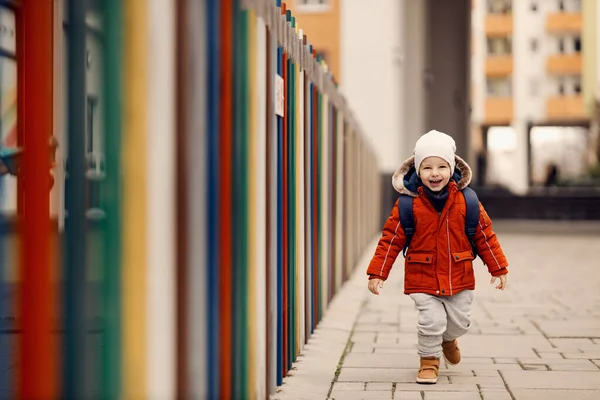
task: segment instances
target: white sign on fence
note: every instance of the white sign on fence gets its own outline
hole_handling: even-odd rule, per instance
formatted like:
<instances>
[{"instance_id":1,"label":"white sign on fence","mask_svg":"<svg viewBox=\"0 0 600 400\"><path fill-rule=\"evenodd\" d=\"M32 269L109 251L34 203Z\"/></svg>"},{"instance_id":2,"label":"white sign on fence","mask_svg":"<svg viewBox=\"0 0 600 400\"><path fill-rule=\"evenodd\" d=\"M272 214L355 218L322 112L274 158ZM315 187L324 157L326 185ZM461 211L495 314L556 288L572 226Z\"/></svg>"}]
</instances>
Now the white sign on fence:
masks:
<instances>
[{"instance_id":1,"label":"white sign on fence","mask_svg":"<svg viewBox=\"0 0 600 400\"><path fill-rule=\"evenodd\" d=\"M284 81L282 77L277 74L275 76L275 94L274 98L275 104L275 113L280 116L284 118Z\"/></svg>"}]
</instances>

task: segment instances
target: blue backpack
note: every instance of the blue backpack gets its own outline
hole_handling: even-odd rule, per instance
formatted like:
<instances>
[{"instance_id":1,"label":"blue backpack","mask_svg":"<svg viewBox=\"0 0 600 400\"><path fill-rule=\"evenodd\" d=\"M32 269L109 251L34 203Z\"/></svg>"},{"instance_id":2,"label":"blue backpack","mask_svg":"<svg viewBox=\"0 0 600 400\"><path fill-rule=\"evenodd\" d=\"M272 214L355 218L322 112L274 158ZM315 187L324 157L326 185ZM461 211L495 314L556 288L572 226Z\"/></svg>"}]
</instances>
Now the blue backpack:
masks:
<instances>
[{"instance_id":1,"label":"blue backpack","mask_svg":"<svg viewBox=\"0 0 600 400\"><path fill-rule=\"evenodd\" d=\"M461 191L465 199L466 205L465 232L472 246L474 256L477 257L477 253L474 241L476 230L479 223L479 218L480 214L478 198L476 194L471 188L465 187ZM403 250L403 256L406 256L406 252L410 245L414 232L414 227L413 202L414 198L408 195L401 194L398 203L398 208L401 224L406 237L405 244Z\"/></svg>"}]
</instances>

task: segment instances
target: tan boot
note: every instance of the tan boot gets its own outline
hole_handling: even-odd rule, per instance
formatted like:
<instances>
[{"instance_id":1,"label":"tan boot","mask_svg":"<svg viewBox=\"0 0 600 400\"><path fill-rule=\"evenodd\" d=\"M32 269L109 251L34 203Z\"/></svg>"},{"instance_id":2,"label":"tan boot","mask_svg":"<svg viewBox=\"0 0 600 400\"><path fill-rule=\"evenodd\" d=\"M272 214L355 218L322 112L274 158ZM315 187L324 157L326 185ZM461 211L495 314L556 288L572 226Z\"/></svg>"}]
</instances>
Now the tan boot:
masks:
<instances>
[{"instance_id":1,"label":"tan boot","mask_svg":"<svg viewBox=\"0 0 600 400\"><path fill-rule=\"evenodd\" d=\"M442 343L444 357L448 363L454 365L459 363L461 359L461 355L457 340L455 340Z\"/></svg>"},{"instance_id":2,"label":"tan boot","mask_svg":"<svg viewBox=\"0 0 600 400\"><path fill-rule=\"evenodd\" d=\"M420 368L417 375L416 382L422 384L433 384L437 383L437 380L439 368L439 359L432 357L428 357L426 358L421 358L420 363Z\"/></svg>"}]
</instances>

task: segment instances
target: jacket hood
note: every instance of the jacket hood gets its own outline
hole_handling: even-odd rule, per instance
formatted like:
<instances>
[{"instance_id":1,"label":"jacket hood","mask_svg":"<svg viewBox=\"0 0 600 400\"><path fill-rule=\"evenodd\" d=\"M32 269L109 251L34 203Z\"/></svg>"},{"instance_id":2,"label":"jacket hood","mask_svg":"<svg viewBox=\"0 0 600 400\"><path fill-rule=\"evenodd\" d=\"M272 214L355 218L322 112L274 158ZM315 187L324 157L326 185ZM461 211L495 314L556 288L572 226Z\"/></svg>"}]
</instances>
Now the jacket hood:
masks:
<instances>
[{"instance_id":1,"label":"jacket hood","mask_svg":"<svg viewBox=\"0 0 600 400\"><path fill-rule=\"evenodd\" d=\"M422 185L422 184L416 172L414 158L414 156L412 156L403 162L393 175L392 182L394 189L401 194L405 194L414 197L418 196L417 188ZM456 165L452 178L457 184L458 189L461 190L468 186L471 181L472 176L472 172L469 166L463 159L455 155Z\"/></svg>"}]
</instances>

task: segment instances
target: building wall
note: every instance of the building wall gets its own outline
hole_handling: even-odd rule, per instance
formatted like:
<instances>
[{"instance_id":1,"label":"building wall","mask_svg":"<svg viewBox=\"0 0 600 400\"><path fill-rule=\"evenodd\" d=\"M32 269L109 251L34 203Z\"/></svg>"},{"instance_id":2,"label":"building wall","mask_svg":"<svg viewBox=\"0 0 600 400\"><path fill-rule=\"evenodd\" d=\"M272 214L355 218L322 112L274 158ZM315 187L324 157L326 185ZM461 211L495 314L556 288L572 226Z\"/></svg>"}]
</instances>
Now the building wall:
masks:
<instances>
[{"instance_id":1,"label":"building wall","mask_svg":"<svg viewBox=\"0 0 600 400\"><path fill-rule=\"evenodd\" d=\"M471 29L471 52L470 56L471 64L471 122L479 127L483 122L485 117L485 102L486 94L485 57L487 44L485 34L485 9L482 5L482 0L472 0Z\"/></svg>"},{"instance_id":2,"label":"building wall","mask_svg":"<svg viewBox=\"0 0 600 400\"><path fill-rule=\"evenodd\" d=\"M500 147L494 150L488 146L489 163L495 164L495 168L509 163L513 171L500 178L496 172L488 175L518 193L524 193L530 185L530 125L585 125L591 122L595 90L598 79L596 57L598 43L596 0L539 0L535 1L497 0L472 0L473 7L472 32L473 53L471 60L472 73L471 78L473 102L472 124L474 136L482 135L482 129L491 126L510 126L505 130L494 130L493 135L487 134L488 144L490 140ZM504 37L510 39L510 51L504 55L498 55L494 37ZM539 171L532 171L531 177L539 175ZM533 164L532 169L540 167Z\"/></svg>"},{"instance_id":3,"label":"building wall","mask_svg":"<svg viewBox=\"0 0 600 400\"><path fill-rule=\"evenodd\" d=\"M468 47L470 42L469 37L470 3L466 0L454 0L450 2L434 1L429 1L426 21L427 27L427 62L426 71L431 74L431 78L426 87L426 120L425 131L436 129L452 135L456 142L457 151L462 157L467 158L468 138L468 130L469 64L469 56Z\"/></svg>"},{"instance_id":4,"label":"building wall","mask_svg":"<svg viewBox=\"0 0 600 400\"><path fill-rule=\"evenodd\" d=\"M403 55L401 67L402 81L404 85L405 100L404 105L404 113L405 117L401 124L403 135L400 150L403 160L411 155L416 141L426 130L426 88L432 77L430 72L426 70L427 56L427 27L426 20L428 12L428 2L423 0L415 1L406 1L402 2L404 11L403 26Z\"/></svg>"},{"instance_id":5,"label":"building wall","mask_svg":"<svg viewBox=\"0 0 600 400\"><path fill-rule=\"evenodd\" d=\"M291 11L300 27L307 36L310 42L319 53L324 54L329 69L333 74L335 78L339 81L340 77L340 9L341 3L345 0L329 0L327 4L323 5L315 4L305 4L300 0L290 0L285 2Z\"/></svg>"},{"instance_id":6,"label":"building wall","mask_svg":"<svg viewBox=\"0 0 600 400\"><path fill-rule=\"evenodd\" d=\"M600 45L600 41L596 39L599 32L597 26L598 20L598 12L597 0L583 0L583 15L584 21L583 40L584 52L583 88L584 103L587 111L592 115L594 111L595 104L597 79L600 75L596 72L597 64L598 45Z\"/></svg>"},{"instance_id":7,"label":"building wall","mask_svg":"<svg viewBox=\"0 0 600 400\"><path fill-rule=\"evenodd\" d=\"M411 89L404 87L401 79L408 58L401 47L403 33L399 22L406 1L390 0L379 0L376 7L369 0L343 0L340 11L341 33L340 49L341 53L341 91L345 94L357 117L378 155L379 166L383 173L393 172L408 152L403 145L402 139L404 132L401 124L404 119L402 94Z\"/></svg>"}]
</instances>

